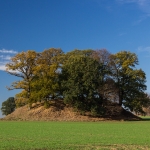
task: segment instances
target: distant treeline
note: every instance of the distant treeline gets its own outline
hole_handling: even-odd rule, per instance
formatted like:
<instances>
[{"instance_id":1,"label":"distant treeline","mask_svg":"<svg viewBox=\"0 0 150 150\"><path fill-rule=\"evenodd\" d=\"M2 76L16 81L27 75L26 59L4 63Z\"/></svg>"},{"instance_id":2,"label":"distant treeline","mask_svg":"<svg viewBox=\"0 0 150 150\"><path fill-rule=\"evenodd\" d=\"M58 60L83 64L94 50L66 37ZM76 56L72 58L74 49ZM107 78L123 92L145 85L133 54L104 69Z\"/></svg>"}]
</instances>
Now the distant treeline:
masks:
<instances>
[{"instance_id":1,"label":"distant treeline","mask_svg":"<svg viewBox=\"0 0 150 150\"><path fill-rule=\"evenodd\" d=\"M147 107L149 104L149 96L145 93L146 87L145 83L146 81L146 77L144 71L141 69L137 69L135 65L138 65L138 59L136 54L129 51L121 51L115 54L109 53L106 49L94 50L89 49L87 50L75 50L65 53L60 49L55 48L51 48L41 52L37 52L33 50L28 50L28 51L19 53L12 57L10 63L6 64L7 72L15 76L19 77L20 80L13 82L11 86L7 89L22 89L22 91L15 96L15 101L18 108L28 103L30 107L33 103L40 101L45 101L45 104L48 105L49 100L56 100L61 99L67 104L79 110L86 111L95 112L98 114L103 114L106 106L108 102L115 103L131 111L138 112L143 112L143 107Z\"/></svg>"}]
</instances>

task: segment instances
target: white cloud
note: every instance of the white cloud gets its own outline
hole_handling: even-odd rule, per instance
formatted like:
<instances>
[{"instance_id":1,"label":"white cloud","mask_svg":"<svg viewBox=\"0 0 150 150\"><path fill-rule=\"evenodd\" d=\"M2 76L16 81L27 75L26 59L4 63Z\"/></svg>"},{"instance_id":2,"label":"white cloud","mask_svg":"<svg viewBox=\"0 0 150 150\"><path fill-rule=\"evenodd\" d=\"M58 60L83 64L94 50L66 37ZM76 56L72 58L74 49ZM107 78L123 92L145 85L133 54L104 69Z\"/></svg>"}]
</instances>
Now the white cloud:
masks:
<instances>
[{"instance_id":1,"label":"white cloud","mask_svg":"<svg viewBox=\"0 0 150 150\"><path fill-rule=\"evenodd\" d=\"M6 65L9 61L9 59L7 58L3 59L0 59L0 70L6 70L5 64Z\"/></svg>"},{"instance_id":2,"label":"white cloud","mask_svg":"<svg viewBox=\"0 0 150 150\"><path fill-rule=\"evenodd\" d=\"M4 70L2 71L6 70L6 69L5 65L10 61L11 57L15 54L17 54L17 51L4 49L0 49L0 54L3 54L1 55L0 56L0 70Z\"/></svg>"},{"instance_id":3,"label":"white cloud","mask_svg":"<svg viewBox=\"0 0 150 150\"><path fill-rule=\"evenodd\" d=\"M0 70L5 71L6 69L5 65L0 65Z\"/></svg>"},{"instance_id":4,"label":"white cloud","mask_svg":"<svg viewBox=\"0 0 150 150\"><path fill-rule=\"evenodd\" d=\"M5 71L6 70L5 63L0 62L0 70Z\"/></svg>"},{"instance_id":5,"label":"white cloud","mask_svg":"<svg viewBox=\"0 0 150 150\"><path fill-rule=\"evenodd\" d=\"M11 50L2 49L1 48L0 53L6 53L13 54L17 54L17 51Z\"/></svg>"},{"instance_id":6,"label":"white cloud","mask_svg":"<svg viewBox=\"0 0 150 150\"><path fill-rule=\"evenodd\" d=\"M2 55L0 55L0 59L3 60L10 60L11 58L11 56L7 55L8 56Z\"/></svg>"},{"instance_id":7,"label":"white cloud","mask_svg":"<svg viewBox=\"0 0 150 150\"><path fill-rule=\"evenodd\" d=\"M12 58L8 55L3 59L8 60L10 60Z\"/></svg>"}]
</instances>

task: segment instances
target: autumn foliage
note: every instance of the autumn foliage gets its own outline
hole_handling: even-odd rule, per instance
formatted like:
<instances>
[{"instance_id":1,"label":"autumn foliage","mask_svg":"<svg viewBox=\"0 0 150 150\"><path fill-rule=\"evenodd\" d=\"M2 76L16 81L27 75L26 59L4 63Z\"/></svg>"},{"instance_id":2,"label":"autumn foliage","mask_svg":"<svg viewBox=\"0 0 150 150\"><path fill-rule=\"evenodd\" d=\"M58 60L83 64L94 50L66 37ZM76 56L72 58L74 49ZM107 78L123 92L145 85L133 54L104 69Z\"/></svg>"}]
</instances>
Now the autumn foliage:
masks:
<instances>
[{"instance_id":1,"label":"autumn foliage","mask_svg":"<svg viewBox=\"0 0 150 150\"><path fill-rule=\"evenodd\" d=\"M32 103L44 101L45 105L49 105L49 100L55 100L62 99L64 103L73 107L78 110L87 111L92 113L97 116L105 114L108 103L114 103L127 109L131 111L139 112L143 112L143 107L147 107L149 100L148 96L145 94L146 86L145 84L146 80L145 72L141 69L137 69L135 65L138 65L138 59L135 53L132 53L128 51L121 51L115 54L110 54L106 49L98 50L74 50L69 52L65 54L61 49L51 48L42 52L38 52L31 50L24 52L19 53L15 56L11 58L11 62L6 65L7 69L6 71L12 75L19 77L20 80L13 82L11 86L7 88L10 90L15 89L22 89L22 91L15 96L16 105L19 107L26 104L32 105Z\"/></svg>"}]
</instances>

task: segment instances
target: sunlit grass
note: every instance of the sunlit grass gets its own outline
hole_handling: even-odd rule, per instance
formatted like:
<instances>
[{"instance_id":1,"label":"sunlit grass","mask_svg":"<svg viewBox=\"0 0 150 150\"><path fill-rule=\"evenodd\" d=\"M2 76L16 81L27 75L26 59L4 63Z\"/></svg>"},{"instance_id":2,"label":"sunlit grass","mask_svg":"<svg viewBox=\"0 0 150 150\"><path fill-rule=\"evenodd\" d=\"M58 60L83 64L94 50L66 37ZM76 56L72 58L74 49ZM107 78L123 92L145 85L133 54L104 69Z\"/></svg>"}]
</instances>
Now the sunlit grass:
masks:
<instances>
[{"instance_id":1,"label":"sunlit grass","mask_svg":"<svg viewBox=\"0 0 150 150\"><path fill-rule=\"evenodd\" d=\"M12 122L0 121L0 149L8 150L11 149L22 149L26 150L31 149L42 149L44 150L55 149L95 149L150 149L150 121L121 122Z\"/></svg>"},{"instance_id":2,"label":"sunlit grass","mask_svg":"<svg viewBox=\"0 0 150 150\"><path fill-rule=\"evenodd\" d=\"M147 118L145 119L150 119L150 116L139 116L144 119Z\"/></svg>"}]
</instances>

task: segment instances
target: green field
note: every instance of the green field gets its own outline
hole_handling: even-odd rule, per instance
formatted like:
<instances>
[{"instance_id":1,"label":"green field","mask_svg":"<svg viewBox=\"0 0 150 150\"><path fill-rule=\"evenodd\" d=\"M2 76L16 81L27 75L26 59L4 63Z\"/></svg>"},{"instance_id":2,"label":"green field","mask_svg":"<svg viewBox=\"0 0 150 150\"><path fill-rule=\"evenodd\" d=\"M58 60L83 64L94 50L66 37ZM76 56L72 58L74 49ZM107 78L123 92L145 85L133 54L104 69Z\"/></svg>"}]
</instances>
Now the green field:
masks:
<instances>
[{"instance_id":1,"label":"green field","mask_svg":"<svg viewBox=\"0 0 150 150\"><path fill-rule=\"evenodd\" d=\"M82 122L24 122L0 121L0 150L4 149L5 150L39 150L62 149L66 150L67 149L71 150L78 149L90 150L91 149L95 150L102 149L106 150L113 149L111 150L119 149L117 150L126 149L133 149L131 150L144 149L142 150L150 149L150 121L145 121L123 122Z\"/></svg>"}]
</instances>

